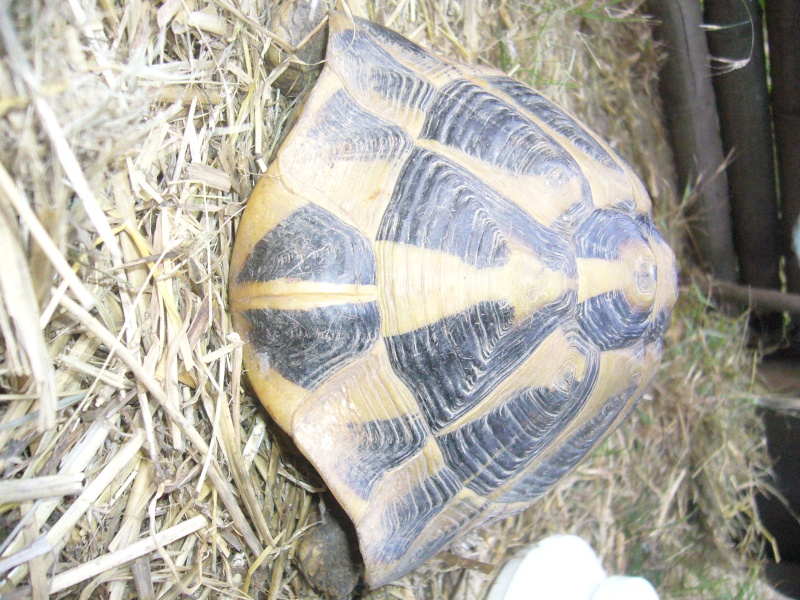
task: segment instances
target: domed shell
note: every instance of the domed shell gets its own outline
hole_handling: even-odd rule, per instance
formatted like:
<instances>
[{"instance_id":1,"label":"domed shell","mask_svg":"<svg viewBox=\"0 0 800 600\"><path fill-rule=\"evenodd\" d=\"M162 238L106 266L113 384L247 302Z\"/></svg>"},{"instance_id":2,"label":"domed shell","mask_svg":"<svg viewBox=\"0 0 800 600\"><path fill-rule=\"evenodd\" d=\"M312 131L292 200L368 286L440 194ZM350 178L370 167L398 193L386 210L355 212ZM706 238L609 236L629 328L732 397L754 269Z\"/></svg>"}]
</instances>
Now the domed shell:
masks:
<instances>
[{"instance_id":1,"label":"domed shell","mask_svg":"<svg viewBox=\"0 0 800 600\"><path fill-rule=\"evenodd\" d=\"M245 362L249 378L270 414L311 461L356 526L368 584L375 588L407 573L465 530L524 509L589 453L629 414L654 376L661 354L661 339L678 291L674 256L651 222L649 197L630 167L595 134L535 91L497 71L461 65L433 55L395 33L370 22L331 15L326 64L295 127L252 194L238 230L231 268L231 301L235 329L246 339Z\"/></svg>"}]
</instances>

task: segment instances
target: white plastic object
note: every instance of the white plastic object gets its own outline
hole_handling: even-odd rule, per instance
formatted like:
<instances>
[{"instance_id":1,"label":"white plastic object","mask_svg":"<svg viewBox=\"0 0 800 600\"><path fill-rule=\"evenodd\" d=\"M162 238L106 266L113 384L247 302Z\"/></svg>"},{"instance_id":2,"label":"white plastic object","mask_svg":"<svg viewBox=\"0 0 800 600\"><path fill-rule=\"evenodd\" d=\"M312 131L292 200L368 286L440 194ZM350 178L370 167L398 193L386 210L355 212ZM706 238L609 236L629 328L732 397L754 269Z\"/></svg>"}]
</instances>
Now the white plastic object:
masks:
<instances>
[{"instance_id":1,"label":"white plastic object","mask_svg":"<svg viewBox=\"0 0 800 600\"><path fill-rule=\"evenodd\" d=\"M597 555L588 543L580 537L569 535L555 535L542 540L523 557L513 559L506 564L493 584L487 600L659 600L657 593L648 581L639 577L607 576Z\"/></svg>"},{"instance_id":2,"label":"white plastic object","mask_svg":"<svg viewBox=\"0 0 800 600\"><path fill-rule=\"evenodd\" d=\"M573 535L556 535L544 539L535 546L521 559L513 560L506 564L491 590L487 600L561 600L590 600L595 590L606 578L606 574L598 558L588 543L581 538Z\"/></svg>"}]
</instances>

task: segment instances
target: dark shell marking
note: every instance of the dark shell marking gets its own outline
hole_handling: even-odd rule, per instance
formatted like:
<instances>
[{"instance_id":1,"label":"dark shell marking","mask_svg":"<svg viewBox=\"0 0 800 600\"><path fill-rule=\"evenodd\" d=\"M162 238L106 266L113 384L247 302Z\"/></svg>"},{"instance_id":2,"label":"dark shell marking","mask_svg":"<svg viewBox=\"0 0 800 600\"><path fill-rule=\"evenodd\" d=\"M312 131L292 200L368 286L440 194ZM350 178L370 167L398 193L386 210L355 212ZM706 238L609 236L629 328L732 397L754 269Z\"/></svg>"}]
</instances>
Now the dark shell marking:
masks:
<instances>
[{"instance_id":1,"label":"dark shell marking","mask_svg":"<svg viewBox=\"0 0 800 600\"><path fill-rule=\"evenodd\" d=\"M486 496L517 474L556 439L583 407L597 376L597 350L576 336L570 341L578 346L578 351L588 359L589 363L582 378L578 379L568 371L563 372L561 378L550 387L533 387L524 389L507 397L504 402L483 416L468 422L452 432L440 436L438 440L448 465L470 489L480 495Z\"/></svg>"},{"instance_id":2,"label":"dark shell marking","mask_svg":"<svg viewBox=\"0 0 800 600\"><path fill-rule=\"evenodd\" d=\"M467 263L482 268L501 266L507 260L508 242L513 241L530 249L550 268L571 277L575 275L574 262L570 261L569 241L554 231L538 223L513 202L497 193L488 182L482 181L458 165L428 150L417 149L412 152L405 164L386 210L376 240L413 245L452 254Z\"/></svg>"},{"instance_id":3,"label":"dark shell marking","mask_svg":"<svg viewBox=\"0 0 800 600\"><path fill-rule=\"evenodd\" d=\"M263 237L252 249L243 268L236 278L237 282L267 282L273 280L285 279L350 284L375 284L375 258L369 241L355 229L345 224L333 215L312 203L291 214Z\"/></svg>"},{"instance_id":4,"label":"dark shell marking","mask_svg":"<svg viewBox=\"0 0 800 600\"><path fill-rule=\"evenodd\" d=\"M368 22L333 15L327 64L302 116L243 217L233 258L231 295L236 328L248 342L246 365L263 402L320 472L357 527L369 585L379 586L409 571L467 528L523 509L593 450L634 407L655 373L676 292L675 259L651 221L646 193L623 160L573 118L529 88L497 73L459 66L433 56L399 35Z\"/></svg>"}]
</instances>

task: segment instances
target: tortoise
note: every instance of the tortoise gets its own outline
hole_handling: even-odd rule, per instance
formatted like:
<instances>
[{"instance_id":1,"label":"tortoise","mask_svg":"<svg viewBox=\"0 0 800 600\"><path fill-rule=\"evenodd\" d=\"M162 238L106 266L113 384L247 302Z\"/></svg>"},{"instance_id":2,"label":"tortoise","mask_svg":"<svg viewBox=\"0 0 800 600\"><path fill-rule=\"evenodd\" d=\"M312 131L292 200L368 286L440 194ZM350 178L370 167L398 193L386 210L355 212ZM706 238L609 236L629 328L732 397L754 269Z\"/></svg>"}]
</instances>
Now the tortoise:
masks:
<instances>
[{"instance_id":1,"label":"tortoise","mask_svg":"<svg viewBox=\"0 0 800 600\"><path fill-rule=\"evenodd\" d=\"M231 263L230 296L234 327L246 342L244 363L252 386L270 414L314 466L356 528L367 586L375 588L397 579L437 553L462 532L525 509L597 447L633 409L654 377L662 352L662 338L678 293L675 255L654 226L648 193L629 165L602 139L539 93L498 71L450 61L371 21L330 12L326 61L297 121L251 194L238 229Z\"/></svg>"}]
</instances>

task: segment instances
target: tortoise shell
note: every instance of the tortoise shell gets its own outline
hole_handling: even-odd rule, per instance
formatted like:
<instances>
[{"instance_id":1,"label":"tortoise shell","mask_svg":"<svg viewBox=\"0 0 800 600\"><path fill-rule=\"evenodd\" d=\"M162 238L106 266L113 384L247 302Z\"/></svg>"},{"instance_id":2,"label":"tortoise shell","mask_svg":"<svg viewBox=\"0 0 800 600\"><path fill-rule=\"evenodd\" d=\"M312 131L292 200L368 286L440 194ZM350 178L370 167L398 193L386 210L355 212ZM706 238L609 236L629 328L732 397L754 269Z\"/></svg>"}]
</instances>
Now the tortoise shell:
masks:
<instances>
[{"instance_id":1,"label":"tortoise shell","mask_svg":"<svg viewBox=\"0 0 800 600\"><path fill-rule=\"evenodd\" d=\"M327 60L298 121L252 193L238 230L231 268L231 302L235 328L246 341L245 363L251 383L269 412L319 472L356 527L368 585L378 587L412 570L463 531L524 509L596 447L629 414L654 376L661 354L661 338L678 293L675 257L652 223L649 196L629 166L601 139L537 92L495 70L465 66L433 55L396 33L368 21L331 14Z\"/></svg>"}]
</instances>

